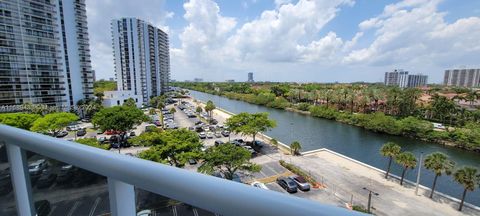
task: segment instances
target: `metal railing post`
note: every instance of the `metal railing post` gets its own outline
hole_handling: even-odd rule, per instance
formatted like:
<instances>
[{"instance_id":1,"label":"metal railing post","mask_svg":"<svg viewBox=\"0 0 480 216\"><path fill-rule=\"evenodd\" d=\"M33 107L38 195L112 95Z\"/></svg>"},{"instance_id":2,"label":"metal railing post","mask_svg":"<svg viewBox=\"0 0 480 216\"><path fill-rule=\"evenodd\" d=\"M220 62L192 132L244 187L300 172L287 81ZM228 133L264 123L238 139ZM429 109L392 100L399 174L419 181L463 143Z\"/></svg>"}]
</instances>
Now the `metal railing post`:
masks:
<instances>
[{"instance_id":1,"label":"metal railing post","mask_svg":"<svg viewBox=\"0 0 480 216\"><path fill-rule=\"evenodd\" d=\"M20 147L13 144L7 144L6 143L8 159L10 166L10 172L12 184L13 189L16 203L17 211L18 215L23 216L30 216L35 215L35 211L32 198L30 177L28 167L27 159L25 150L21 149Z\"/></svg>"},{"instance_id":2,"label":"metal railing post","mask_svg":"<svg viewBox=\"0 0 480 216\"><path fill-rule=\"evenodd\" d=\"M135 196L134 186L108 177L109 198L110 204L110 210L113 216L127 216L136 215L136 211Z\"/></svg>"}]
</instances>

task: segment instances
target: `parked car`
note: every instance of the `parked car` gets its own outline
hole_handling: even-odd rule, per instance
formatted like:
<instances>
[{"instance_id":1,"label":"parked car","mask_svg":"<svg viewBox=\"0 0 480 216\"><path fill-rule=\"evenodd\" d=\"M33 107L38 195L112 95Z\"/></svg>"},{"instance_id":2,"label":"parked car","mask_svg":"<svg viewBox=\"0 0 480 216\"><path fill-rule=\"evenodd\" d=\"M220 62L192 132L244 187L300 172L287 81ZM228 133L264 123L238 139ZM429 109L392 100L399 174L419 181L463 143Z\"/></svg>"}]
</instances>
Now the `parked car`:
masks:
<instances>
[{"instance_id":1,"label":"parked car","mask_svg":"<svg viewBox=\"0 0 480 216\"><path fill-rule=\"evenodd\" d=\"M261 148L264 146L264 143L261 141L256 140L252 142L252 147L255 146Z\"/></svg>"},{"instance_id":2,"label":"parked car","mask_svg":"<svg viewBox=\"0 0 480 216\"><path fill-rule=\"evenodd\" d=\"M210 139L214 138L214 133L213 132L209 132L207 133L206 134L207 138Z\"/></svg>"},{"instance_id":3,"label":"parked car","mask_svg":"<svg viewBox=\"0 0 480 216\"><path fill-rule=\"evenodd\" d=\"M109 140L105 137L99 137L97 140L98 142L103 143L107 142Z\"/></svg>"},{"instance_id":4,"label":"parked car","mask_svg":"<svg viewBox=\"0 0 480 216\"><path fill-rule=\"evenodd\" d=\"M47 168L48 165L46 160L44 159L40 159L38 160L33 162L29 164L29 171L30 175L37 176L35 175L40 175L45 168Z\"/></svg>"},{"instance_id":5,"label":"parked car","mask_svg":"<svg viewBox=\"0 0 480 216\"><path fill-rule=\"evenodd\" d=\"M67 132L68 131L72 131L80 129L79 125L73 124L66 127Z\"/></svg>"},{"instance_id":6,"label":"parked car","mask_svg":"<svg viewBox=\"0 0 480 216\"><path fill-rule=\"evenodd\" d=\"M251 183L252 186L258 188L262 189L269 190L264 183L258 182L254 181L256 182Z\"/></svg>"},{"instance_id":7,"label":"parked car","mask_svg":"<svg viewBox=\"0 0 480 216\"><path fill-rule=\"evenodd\" d=\"M137 136L135 135L137 134L133 131L131 131L129 135L131 137Z\"/></svg>"},{"instance_id":8,"label":"parked car","mask_svg":"<svg viewBox=\"0 0 480 216\"><path fill-rule=\"evenodd\" d=\"M82 122L87 123L91 121L89 118L85 118L81 119Z\"/></svg>"},{"instance_id":9,"label":"parked car","mask_svg":"<svg viewBox=\"0 0 480 216\"><path fill-rule=\"evenodd\" d=\"M206 139L206 133L204 132L200 132L199 134L199 138L202 139Z\"/></svg>"},{"instance_id":10,"label":"parked car","mask_svg":"<svg viewBox=\"0 0 480 216\"><path fill-rule=\"evenodd\" d=\"M217 138L221 138L222 136L223 135L219 132L215 132L214 136Z\"/></svg>"},{"instance_id":11,"label":"parked car","mask_svg":"<svg viewBox=\"0 0 480 216\"><path fill-rule=\"evenodd\" d=\"M218 124L218 121L217 120L212 118L213 119L210 119L209 123L214 125Z\"/></svg>"},{"instance_id":12,"label":"parked car","mask_svg":"<svg viewBox=\"0 0 480 216\"><path fill-rule=\"evenodd\" d=\"M76 132L77 136L82 136L86 135L87 131L86 133L86 129L81 129Z\"/></svg>"},{"instance_id":13,"label":"parked car","mask_svg":"<svg viewBox=\"0 0 480 216\"><path fill-rule=\"evenodd\" d=\"M78 169L77 173L76 171L72 181L72 185L75 187L78 187L91 184L92 183L97 179L97 175L89 171L81 169Z\"/></svg>"},{"instance_id":14,"label":"parked car","mask_svg":"<svg viewBox=\"0 0 480 216\"><path fill-rule=\"evenodd\" d=\"M188 162L190 165L194 165L198 163L197 162L195 159L189 159Z\"/></svg>"},{"instance_id":15,"label":"parked car","mask_svg":"<svg viewBox=\"0 0 480 216\"><path fill-rule=\"evenodd\" d=\"M295 182L297 186L297 188L303 191L309 191L310 189L310 184L301 176L290 176L289 178Z\"/></svg>"},{"instance_id":16,"label":"parked car","mask_svg":"<svg viewBox=\"0 0 480 216\"><path fill-rule=\"evenodd\" d=\"M1 171L0 174L0 196L5 195L7 195L12 189L12 185L10 173L9 168L6 169Z\"/></svg>"},{"instance_id":17,"label":"parked car","mask_svg":"<svg viewBox=\"0 0 480 216\"><path fill-rule=\"evenodd\" d=\"M232 181L238 182L239 183L243 183L239 175L235 173L234 173L232 177Z\"/></svg>"},{"instance_id":18,"label":"parked car","mask_svg":"<svg viewBox=\"0 0 480 216\"><path fill-rule=\"evenodd\" d=\"M62 166L56 180L57 184L63 184L68 182L73 179L75 169L76 168L72 165L67 164L67 165Z\"/></svg>"},{"instance_id":19,"label":"parked car","mask_svg":"<svg viewBox=\"0 0 480 216\"><path fill-rule=\"evenodd\" d=\"M215 140L214 145L217 146L224 144L224 142L220 140Z\"/></svg>"},{"instance_id":20,"label":"parked car","mask_svg":"<svg viewBox=\"0 0 480 216\"><path fill-rule=\"evenodd\" d=\"M204 123L203 122L199 120L195 122L195 125L199 125Z\"/></svg>"},{"instance_id":21,"label":"parked car","mask_svg":"<svg viewBox=\"0 0 480 216\"><path fill-rule=\"evenodd\" d=\"M242 147L249 151L252 155L252 156L257 154L257 153L252 147L248 146L244 146Z\"/></svg>"},{"instance_id":22,"label":"parked car","mask_svg":"<svg viewBox=\"0 0 480 216\"><path fill-rule=\"evenodd\" d=\"M68 132L66 131L61 131L57 133L56 136L58 138L62 138L68 135Z\"/></svg>"},{"instance_id":23,"label":"parked car","mask_svg":"<svg viewBox=\"0 0 480 216\"><path fill-rule=\"evenodd\" d=\"M146 209L148 210L143 210L138 212L137 215L138 216L152 216L153 214L152 210L150 210Z\"/></svg>"},{"instance_id":24,"label":"parked car","mask_svg":"<svg viewBox=\"0 0 480 216\"><path fill-rule=\"evenodd\" d=\"M226 130L222 131L221 134L225 137L231 136L230 135L230 131Z\"/></svg>"},{"instance_id":25,"label":"parked car","mask_svg":"<svg viewBox=\"0 0 480 216\"><path fill-rule=\"evenodd\" d=\"M105 134L108 135L112 135L119 134L119 132L114 130L109 130L105 131Z\"/></svg>"},{"instance_id":26,"label":"parked car","mask_svg":"<svg viewBox=\"0 0 480 216\"><path fill-rule=\"evenodd\" d=\"M34 204L36 212L36 216L46 216L50 214L51 209L50 202L46 200L39 200L41 201L36 201Z\"/></svg>"},{"instance_id":27,"label":"parked car","mask_svg":"<svg viewBox=\"0 0 480 216\"><path fill-rule=\"evenodd\" d=\"M45 169L42 173L40 177L37 182L37 188L46 188L51 186L55 181L57 177L57 174L55 174L49 169Z\"/></svg>"},{"instance_id":28,"label":"parked car","mask_svg":"<svg viewBox=\"0 0 480 216\"><path fill-rule=\"evenodd\" d=\"M279 185L288 192L291 193L296 193L297 191L297 186L295 182L288 178L281 176L282 177L278 177L276 181L278 185Z\"/></svg>"}]
</instances>

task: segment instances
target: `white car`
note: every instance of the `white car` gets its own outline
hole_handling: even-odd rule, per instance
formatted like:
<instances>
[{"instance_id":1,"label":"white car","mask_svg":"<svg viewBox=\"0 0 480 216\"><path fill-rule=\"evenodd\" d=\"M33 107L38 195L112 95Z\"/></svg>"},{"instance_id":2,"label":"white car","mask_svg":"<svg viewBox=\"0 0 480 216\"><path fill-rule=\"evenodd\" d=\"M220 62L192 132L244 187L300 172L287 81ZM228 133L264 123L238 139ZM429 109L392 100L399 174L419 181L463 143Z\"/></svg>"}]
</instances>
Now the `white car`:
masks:
<instances>
[{"instance_id":1,"label":"white car","mask_svg":"<svg viewBox=\"0 0 480 216\"><path fill-rule=\"evenodd\" d=\"M137 216L152 216L153 214L154 213L150 210L143 210L139 212L138 211Z\"/></svg>"},{"instance_id":2,"label":"white car","mask_svg":"<svg viewBox=\"0 0 480 216\"><path fill-rule=\"evenodd\" d=\"M214 133L212 132L208 132L206 136L208 136L206 137L210 139L214 138Z\"/></svg>"},{"instance_id":3,"label":"white car","mask_svg":"<svg viewBox=\"0 0 480 216\"><path fill-rule=\"evenodd\" d=\"M256 182L251 183L252 186L258 188L268 190L270 189L267 187L266 186L264 183L258 182L254 181Z\"/></svg>"}]
</instances>

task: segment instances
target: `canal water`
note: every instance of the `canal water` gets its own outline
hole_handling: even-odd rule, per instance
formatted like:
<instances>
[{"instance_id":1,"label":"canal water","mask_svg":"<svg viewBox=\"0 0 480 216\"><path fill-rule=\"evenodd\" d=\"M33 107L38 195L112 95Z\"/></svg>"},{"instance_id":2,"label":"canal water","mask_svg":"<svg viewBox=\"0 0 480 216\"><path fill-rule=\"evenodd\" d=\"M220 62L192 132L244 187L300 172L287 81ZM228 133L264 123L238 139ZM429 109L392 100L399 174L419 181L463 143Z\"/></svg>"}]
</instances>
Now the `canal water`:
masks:
<instances>
[{"instance_id":1,"label":"canal water","mask_svg":"<svg viewBox=\"0 0 480 216\"><path fill-rule=\"evenodd\" d=\"M287 144L296 140L300 142L302 146L302 151L308 151L323 148L327 148L375 167L385 170L388 160L379 154L379 150L384 143L391 141L400 144L403 151L410 151L417 155L417 160L421 153L425 155L434 152L443 152L456 162L457 166L468 165L479 167L480 163L480 154L442 146L434 143L426 142L404 137L394 136L372 132L359 127L349 125L330 120L313 117L283 110L275 109L230 99L223 97L190 90L191 95L195 98L204 102L210 100L218 107L234 113L247 112L251 113L260 112L269 112L270 118L275 119L278 126L265 134ZM436 190L454 197L460 198L463 191L463 187L456 183L451 176L441 176L437 181ZM423 168L421 172L421 184L431 188L434 175L432 172ZM475 191L467 193L466 201L480 207L480 188ZM406 178L412 181L416 181L417 168L407 172ZM392 172L397 175L401 176L401 167L395 164L392 167Z\"/></svg>"}]
</instances>

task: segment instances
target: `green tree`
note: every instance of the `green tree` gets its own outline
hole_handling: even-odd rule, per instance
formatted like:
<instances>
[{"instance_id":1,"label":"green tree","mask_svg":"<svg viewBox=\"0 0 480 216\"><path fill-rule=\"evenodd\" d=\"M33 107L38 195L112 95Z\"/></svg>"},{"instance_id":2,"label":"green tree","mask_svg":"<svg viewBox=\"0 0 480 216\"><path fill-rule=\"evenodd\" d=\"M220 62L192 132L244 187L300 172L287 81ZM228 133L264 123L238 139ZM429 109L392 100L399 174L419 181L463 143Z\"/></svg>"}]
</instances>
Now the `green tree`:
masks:
<instances>
[{"instance_id":1,"label":"green tree","mask_svg":"<svg viewBox=\"0 0 480 216\"><path fill-rule=\"evenodd\" d=\"M99 126L101 130L105 131L106 130L113 130L118 131L125 132L132 129L134 125L139 124L144 121L148 121L148 117L143 113L143 111L135 107L127 106L116 106L109 108L105 108L101 110L94 115L92 119L92 123Z\"/></svg>"},{"instance_id":2,"label":"green tree","mask_svg":"<svg viewBox=\"0 0 480 216\"><path fill-rule=\"evenodd\" d=\"M203 108L201 106L197 106L196 108L196 112L199 113L203 112Z\"/></svg>"},{"instance_id":3,"label":"green tree","mask_svg":"<svg viewBox=\"0 0 480 216\"><path fill-rule=\"evenodd\" d=\"M210 100L208 101L207 102L205 108L205 110L208 114L210 118L211 120L212 118L212 112L215 108L216 110L216 107L212 101Z\"/></svg>"},{"instance_id":4,"label":"green tree","mask_svg":"<svg viewBox=\"0 0 480 216\"><path fill-rule=\"evenodd\" d=\"M290 144L291 154L295 156L296 155L300 155L300 152L302 148L301 144L297 141L295 141Z\"/></svg>"},{"instance_id":5,"label":"green tree","mask_svg":"<svg viewBox=\"0 0 480 216\"><path fill-rule=\"evenodd\" d=\"M172 115L174 119L174 113L175 115L176 109L173 107L168 111L172 114Z\"/></svg>"},{"instance_id":6,"label":"green tree","mask_svg":"<svg viewBox=\"0 0 480 216\"><path fill-rule=\"evenodd\" d=\"M467 191L473 191L477 188L480 183L480 175L477 170L476 168L470 167L463 167L455 172L453 175L454 176L454 180L463 186L464 188L460 205L458 210L461 211L463 206Z\"/></svg>"},{"instance_id":7,"label":"green tree","mask_svg":"<svg viewBox=\"0 0 480 216\"><path fill-rule=\"evenodd\" d=\"M395 158L397 163L403 167L403 169L401 177L400 185L403 185L403 182L406 171L410 168L411 169L415 168L417 161L413 153L409 152L403 152L399 154L398 154L396 158Z\"/></svg>"},{"instance_id":8,"label":"green tree","mask_svg":"<svg viewBox=\"0 0 480 216\"><path fill-rule=\"evenodd\" d=\"M150 108L149 111L150 116L151 115L155 115L156 113L156 112L155 108Z\"/></svg>"},{"instance_id":9,"label":"green tree","mask_svg":"<svg viewBox=\"0 0 480 216\"><path fill-rule=\"evenodd\" d=\"M236 133L240 133L246 135L251 135L254 142L256 135L260 132L264 132L272 128L276 127L276 122L268 118L268 113L256 113L252 114L244 112L233 116L227 119L226 124L230 130Z\"/></svg>"},{"instance_id":10,"label":"green tree","mask_svg":"<svg viewBox=\"0 0 480 216\"><path fill-rule=\"evenodd\" d=\"M198 169L198 171L204 173L211 174L216 171L223 173L226 179L232 180L234 174L238 171L260 172L261 166L253 163L249 161L251 158L251 153L247 150L245 148L230 144L226 144L224 145L214 146L207 149L204 155L204 160L201 165Z\"/></svg>"},{"instance_id":11,"label":"green tree","mask_svg":"<svg viewBox=\"0 0 480 216\"><path fill-rule=\"evenodd\" d=\"M19 128L26 130L30 130L30 129L35 121L39 118L41 118L41 116L37 114L19 113L7 113L3 114L0 114L0 123L3 124Z\"/></svg>"},{"instance_id":12,"label":"green tree","mask_svg":"<svg viewBox=\"0 0 480 216\"><path fill-rule=\"evenodd\" d=\"M96 94L98 93L102 93L106 91L113 91L117 90L117 82L115 81L100 80L95 82L94 83L94 93Z\"/></svg>"},{"instance_id":13,"label":"green tree","mask_svg":"<svg viewBox=\"0 0 480 216\"><path fill-rule=\"evenodd\" d=\"M447 158L449 157L444 154L439 152L435 152L435 153L430 154L426 157L424 161L425 163L425 168L429 169L435 173L435 175L430 195L430 198L432 198L434 193L436 184L437 178L443 174L450 175L455 165L456 164L452 161Z\"/></svg>"},{"instance_id":14,"label":"green tree","mask_svg":"<svg viewBox=\"0 0 480 216\"><path fill-rule=\"evenodd\" d=\"M401 151L401 147L395 143L391 142L388 142L383 145L380 150L380 154L385 157L388 157L389 159L388 165L387 167L387 171L385 175L386 180L387 179L389 175L392 161L393 161L393 159L399 155Z\"/></svg>"},{"instance_id":15,"label":"green tree","mask_svg":"<svg viewBox=\"0 0 480 216\"><path fill-rule=\"evenodd\" d=\"M48 114L41 118L38 118L33 124L31 128L32 131L46 133L50 133L54 135L52 136L56 136L58 132L62 130L71 123L77 121L79 118L75 114L63 112L59 112L61 113L52 113Z\"/></svg>"},{"instance_id":16,"label":"green tree","mask_svg":"<svg viewBox=\"0 0 480 216\"><path fill-rule=\"evenodd\" d=\"M201 149L202 145L196 133L185 129L177 129L161 132L150 132L142 134L140 136L133 138L128 142L135 144L141 144L153 147L139 154L141 158L162 163L168 163L177 167L181 167L190 159L196 159L201 157Z\"/></svg>"},{"instance_id":17,"label":"green tree","mask_svg":"<svg viewBox=\"0 0 480 216\"><path fill-rule=\"evenodd\" d=\"M136 107L136 103L134 99L133 98L129 98L124 102L123 106Z\"/></svg>"}]
</instances>

